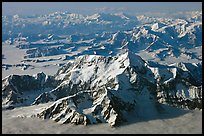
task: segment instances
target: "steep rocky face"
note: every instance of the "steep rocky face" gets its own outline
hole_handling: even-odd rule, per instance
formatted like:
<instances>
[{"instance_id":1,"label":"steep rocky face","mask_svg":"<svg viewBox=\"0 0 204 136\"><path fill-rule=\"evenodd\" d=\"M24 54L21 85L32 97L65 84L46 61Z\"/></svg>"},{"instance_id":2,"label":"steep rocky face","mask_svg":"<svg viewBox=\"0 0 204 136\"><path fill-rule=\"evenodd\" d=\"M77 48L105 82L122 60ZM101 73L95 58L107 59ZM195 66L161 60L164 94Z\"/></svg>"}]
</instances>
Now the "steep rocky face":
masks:
<instances>
[{"instance_id":1,"label":"steep rocky face","mask_svg":"<svg viewBox=\"0 0 204 136\"><path fill-rule=\"evenodd\" d=\"M45 75L42 71L42 73L39 73L33 76L25 75L11 75L2 80L2 106L7 108L11 108L20 105L30 105L34 99L33 98L40 94L43 91L47 89L52 88L54 87L56 83L55 82L53 79L53 77Z\"/></svg>"},{"instance_id":2,"label":"steep rocky face","mask_svg":"<svg viewBox=\"0 0 204 136\"><path fill-rule=\"evenodd\" d=\"M37 114L38 117L45 119L49 118L61 123L88 124L107 122L112 126L118 125L126 120L126 114L135 110L140 114L157 114L163 108L159 103L167 104L178 107L189 108L189 109L202 108L202 77L201 73L202 63L194 64L180 63L167 66L145 61L139 56L134 54L126 50L118 56L112 57L108 57L93 55L87 55L78 57L75 61L70 61L61 68L60 68L52 79L48 81L44 74L39 74L35 77L27 76L15 76L9 80L9 78L4 79L2 84L3 86L2 92L4 98L11 98L7 101L15 100L16 92L25 92L31 90L36 90L42 88L47 88L51 86L51 89L44 90L44 91L33 99L32 104L44 103L50 101L54 101L51 105ZM20 85L26 79L24 88ZM8 93L14 93L11 95Z\"/></svg>"},{"instance_id":3,"label":"steep rocky face","mask_svg":"<svg viewBox=\"0 0 204 136\"><path fill-rule=\"evenodd\" d=\"M197 108L202 109L202 73L201 75L202 70L202 68L201 70L202 64L200 63L196 64L184 63L178 63L163 69L163 71L161 67L160 70L156 69L153 68L156 74L157 84L157 98L160 103L167 103L174 106L179 107L187 108L189 109L193 109ZM172 76L169 75L172 74Z\"/></svg>"}]
</instances>

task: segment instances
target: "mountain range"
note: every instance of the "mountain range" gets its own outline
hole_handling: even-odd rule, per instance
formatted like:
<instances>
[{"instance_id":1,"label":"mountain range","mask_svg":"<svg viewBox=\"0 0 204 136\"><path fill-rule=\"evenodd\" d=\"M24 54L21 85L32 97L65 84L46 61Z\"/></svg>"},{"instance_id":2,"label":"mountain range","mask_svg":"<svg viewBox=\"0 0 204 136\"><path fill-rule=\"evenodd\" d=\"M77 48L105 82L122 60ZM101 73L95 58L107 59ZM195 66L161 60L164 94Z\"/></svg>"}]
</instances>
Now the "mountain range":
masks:
<instances>
[{"instance_id":1,"label":"mountain range","mask_svg":"<svg viewBox=\"0 0 204 136\"><path fill-rule=\"evenodd\" d=\"M22 75L12 74L2 79L2 109L11 109L22 106L28 106L51 102L49 106L34 115L43 119L51 119L60 123L88 124L103 123L108 123L112 126L117 126L127 120L127 115L133 111L140 115L145 114L156 114L165 112L164 104L165 105L192 110L197 109L202 109L202 51L202 12L192 12L190 17L182 18L165 18L142 16L131 16L124 13L112 14L107 14L101 13L90 15L75 14L66 12L57 12L47 15L22 17L17 15L13 16L2 16L2 42L7 46L13 46L18 50L26 50L22 57L22 64L2 64L2 70L6 70L15 66L22 66L24 71L31 67L35 70L35 63L54 63L60 60L59 70L52 75L41 72L34 75ZM3 53L2 58L5 62L8 56ZM61 55L56 59L50 59L50 57Z\"/></svg>"}]
</instances>

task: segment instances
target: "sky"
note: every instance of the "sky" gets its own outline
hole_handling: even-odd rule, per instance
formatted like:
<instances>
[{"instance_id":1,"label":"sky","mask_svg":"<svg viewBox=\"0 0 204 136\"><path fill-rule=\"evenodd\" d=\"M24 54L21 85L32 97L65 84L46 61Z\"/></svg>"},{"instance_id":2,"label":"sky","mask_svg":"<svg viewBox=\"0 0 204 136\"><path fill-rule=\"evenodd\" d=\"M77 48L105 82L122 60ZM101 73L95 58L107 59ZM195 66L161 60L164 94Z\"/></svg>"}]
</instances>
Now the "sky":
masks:
<instances>
[{"instance_id":1,"label":"sky","mask_svg":"<svg viewBox=\"0 0 204 136\"><path fill-rule=\"evenodd\" d=\"M127 11L134 12L157 12L166 11L173 12L177 11L194 10L202 10L202 2L3 2L2 5L2 14L5 15L16 15L14 14L23 15L30 15L41 14L45 14L58 11L67 11L72 13L91 14L97 12L105 12L103 11L110 12L120 11L123 12Z\"/></svg>"}]
</instances>

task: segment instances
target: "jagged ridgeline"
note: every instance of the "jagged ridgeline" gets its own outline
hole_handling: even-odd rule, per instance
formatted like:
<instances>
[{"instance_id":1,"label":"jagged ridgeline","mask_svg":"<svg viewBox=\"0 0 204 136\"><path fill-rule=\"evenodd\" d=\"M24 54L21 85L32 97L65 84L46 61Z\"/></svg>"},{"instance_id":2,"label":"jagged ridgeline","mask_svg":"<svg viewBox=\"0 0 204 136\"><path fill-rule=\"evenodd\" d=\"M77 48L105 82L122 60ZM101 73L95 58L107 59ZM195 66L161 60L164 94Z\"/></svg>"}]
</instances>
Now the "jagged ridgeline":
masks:
<instances>
[{"instance_id":1,"label":"jagged ridgeline","mask_svg":"<svg viewBox=\"0 0 204 136\"><path fill-rule=\"evenodd\" d=\"M118 125L126 120L125 114L126 114L135 110L139 112L142 109L151 109L151 114L161 111L161 107L160 103L182 108L195 109L195 108L202 109L202 62L198 63L177 63L170 65L161 65L154 62L145 61L139 56L129 51L126 51L117 56L111 57L107 57L96 55L85 55L77 57L75 60L71 61L58 70L54 76L48 76L43 73L39 73L33 76L25 75L11 75L2 80L2 103L4 108L13 108L17 106L37 104L49 102L53 102L50 106L36 114L39 118L46 119L51 119L61 123L88 124L107 122L112 126Z\"/></svg>"}]
</instances>

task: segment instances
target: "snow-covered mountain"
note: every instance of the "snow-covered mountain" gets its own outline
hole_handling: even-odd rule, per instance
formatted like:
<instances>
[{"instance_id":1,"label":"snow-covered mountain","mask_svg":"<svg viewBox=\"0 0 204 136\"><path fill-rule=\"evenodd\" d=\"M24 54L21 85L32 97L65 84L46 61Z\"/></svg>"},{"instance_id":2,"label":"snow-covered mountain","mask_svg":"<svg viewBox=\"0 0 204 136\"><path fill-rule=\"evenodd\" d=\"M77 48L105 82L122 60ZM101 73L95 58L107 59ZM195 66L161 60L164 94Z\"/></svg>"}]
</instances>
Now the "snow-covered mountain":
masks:
<instances>
[{"instance_id":1,"label":"snow-covered mountain","mask_svg":"<svg viewBox=\"0 0 204 136\"><path fill-rule=\"evenodd\" d=\"M16 15L14 16L2 16L2 48L6 50L2 54L2 71L10 72L9 70L19 67L25 72L29 72L38 68L44 71L35 75L29 74L12 74L2 79L2 109L10 109L21 106L28 106L51 102L52 104L34 115L44 119L48 118L61 123L90 124L106 122L113 126L118 125L126 120L129 113L134 112L138 115L153 114L157 114L165 111L164 105L168 105L180 108L191 109L202 109L202 12L193 12L187 13L181 18L167 18L142 16L131 16L124 13L110 14L99 13L91 15L76 14L65 12L57 12L46 15L25 17ZM47 70L53 69L54 64L60 69L52 75L45 74ZM11 54L19 54L15 57L20 60L14 61Z\"/></svg>"},{"instance_id":2,"label":"snow-covered mountain","mask_svg":"<svg viewBox=\"0 0 204 136\"><path fill-rule=\"evenodd\" d=\"M150 109L153 115L160 111L162 107L159 103L172 105L174 106L192 109L198 108L202 109L202 75L201 73L202 63L196 64L187 64L181 63L168 66L156 64L153 62L144 61L141 57L125 50L122 54L114 57L107 57L95 55L91 55L79 56L75 61L70 61L60 69L57 72L54 77L50 78L41 73L34 77L30 76L21 76L13 75L3 79L2 83L3 87L2 91L5 105L14 106L24 102L25 97L21 97L29 91L31 95L39 90L39 89L45 91L33 99L29 99L30 94L26 97L30 100L30 104L36 104L54 101L52 105L49 106L39 113L36 113L38 117L45 119L50 118L61 123L90 124L102 122L107 122L112 126L122 123L125 119L125 114L135 110L144 112Z\"/></svg>"}]
</instances>

